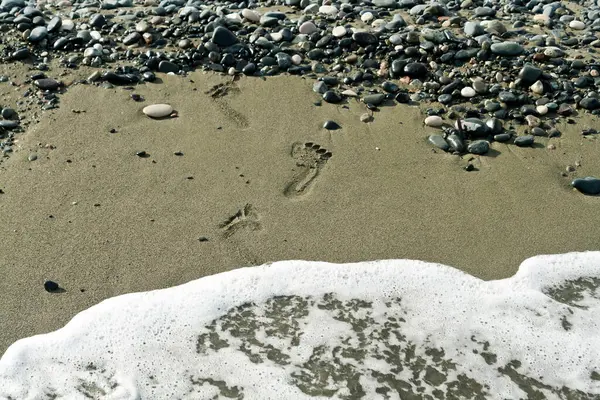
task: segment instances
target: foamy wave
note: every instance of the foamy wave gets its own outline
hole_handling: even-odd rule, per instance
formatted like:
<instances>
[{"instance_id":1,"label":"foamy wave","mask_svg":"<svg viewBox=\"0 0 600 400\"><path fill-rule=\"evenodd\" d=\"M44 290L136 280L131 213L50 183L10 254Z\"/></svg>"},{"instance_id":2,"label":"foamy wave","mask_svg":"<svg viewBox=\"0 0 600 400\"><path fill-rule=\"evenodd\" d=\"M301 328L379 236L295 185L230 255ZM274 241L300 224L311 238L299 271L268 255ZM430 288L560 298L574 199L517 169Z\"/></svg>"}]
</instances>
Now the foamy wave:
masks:
<instances>
[{"instance_id":1,"label":"foamy wave","mask_svg":"<svg viewBox=\"0 0 600 400\"><path fill-rule=\"evenodd\" d=\"M164 290L120 296L107 300L83 312L58 331L18 341L11 346L0 361L0 399L216 399L305 399L321 397L344 399L457 398L560 398L599 399L600 391L600 251L536 257L524 261L515 277L487 283L450 267L417 261L395 260L348 264L288 261L223 273Z\"/></svg>"}]
</instances>

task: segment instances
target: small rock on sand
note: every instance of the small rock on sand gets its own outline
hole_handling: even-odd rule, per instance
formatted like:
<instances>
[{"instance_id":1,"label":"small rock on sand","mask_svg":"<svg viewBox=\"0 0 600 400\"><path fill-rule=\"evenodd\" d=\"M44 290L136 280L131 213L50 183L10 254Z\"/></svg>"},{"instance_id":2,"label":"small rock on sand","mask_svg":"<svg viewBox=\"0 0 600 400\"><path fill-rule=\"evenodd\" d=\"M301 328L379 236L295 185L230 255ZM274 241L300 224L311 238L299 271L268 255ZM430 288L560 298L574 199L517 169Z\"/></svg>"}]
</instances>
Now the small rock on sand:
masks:
<instances>
[{"instance_id":1,"label":"small rock on sand","mask_svg":"<svg viewBox=\"0 0 600 400\"><path fill-rule=\"evenodd\" d=\"M173 107L167 104L155 104L147 106L143 109L143 113L149 117L154 118L162 118L170 115L173 111Z\"/></svg>"}]
</instances>

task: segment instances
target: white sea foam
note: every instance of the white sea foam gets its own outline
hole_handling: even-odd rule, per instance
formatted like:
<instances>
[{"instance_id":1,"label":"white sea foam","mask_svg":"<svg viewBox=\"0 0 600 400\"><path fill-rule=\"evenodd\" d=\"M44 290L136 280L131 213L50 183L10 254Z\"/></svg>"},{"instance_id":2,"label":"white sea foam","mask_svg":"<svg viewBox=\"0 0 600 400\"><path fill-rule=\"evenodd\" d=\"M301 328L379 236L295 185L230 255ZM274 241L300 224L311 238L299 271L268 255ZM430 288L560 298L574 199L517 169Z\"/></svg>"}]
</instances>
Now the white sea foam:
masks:
<instances>
[{"instance_id":1,"label":"white sea foam","mask_svg":"<svg viewBox=\"0 0 600 400\"><path fill-rule=\"evenodd\" d=\"M524 261L514 278L485 282L450 267L410 260L391 260L343 265L298 261L288 261L223 273L164 290L125 295L107 300L83 312L58 331L18 341L9 348L0 361L0 399L219 399L305 399L323 396L343 399L455 398L558 398L600 399L600 251L536 257Z\"/></svg>"}]
</instances>

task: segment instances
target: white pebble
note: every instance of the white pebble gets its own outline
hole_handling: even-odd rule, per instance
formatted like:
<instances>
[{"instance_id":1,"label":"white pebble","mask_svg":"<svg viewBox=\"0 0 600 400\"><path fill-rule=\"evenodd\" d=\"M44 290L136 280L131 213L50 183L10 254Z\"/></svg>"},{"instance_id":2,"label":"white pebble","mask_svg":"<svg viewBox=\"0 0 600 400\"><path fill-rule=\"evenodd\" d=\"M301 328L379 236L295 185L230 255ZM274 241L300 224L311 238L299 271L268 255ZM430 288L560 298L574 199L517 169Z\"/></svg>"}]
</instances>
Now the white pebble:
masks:
<instances>
[{"instance_id":1,"label":"white pebble","mask_svg":"<svg viewBox=\"0 0 600 400\"><path fill-rule=\"evenodd\" d=\"M170 115L173 111L173 107L167 104L155 104L147 106L143 109L143 113L149 117L154 118L162 118Z\"/></svg>"},{"instance_id":2,"label":"white pebble","mask_svg":"<svg viewBox=\"0 0 600 400\"><path fill-rule=\"evenodd\" d=\"M569 23L569 27L572 29L577 30L582 30L586 28L586 26L584 22L578 20L574 20Z\"/></svg>"},{"instance_id":3,"label":"white pebble","mask_svg":"<svg viewBox=\"0 0 600 400\"><path fill-rule=\"evenodd\" d=\"M374 17L372 13L370 12L366 12L362 14L361 19L363 22L367 23L373 19Z\"/></svg>"},{"instance_id":4,"label":"white pebble","mask_svg":"<svg viewBox=\"0 0 600 400\"><path fill-rule=\"evenodd\" d=\"M259 22L261 17L260 13L257 12L249 9L243 9L241 13L243 17L250 21L255 22Z\"/></svg>"},{"instance_id":5,"label":"white pebble","mask_svg":"<svg viewBox=\"0 0 600 400\"><path fill-rule=\"evenodd\" d=\"M476 90L471 87L464 87L461 91L461 96L466 98L470 98L475 96L476 94Z\"/></svg>"},{"instance_id":6,"label":"white pebble","mask_svg":"<svg viewBox=\"0 0 600 400\"><path fill-rule=\"evenodd\" d=\"M337 14L338 13L338 9L334 6L330 5L324 5L319 7L319 13L333 16Z\"/></svg>"},{"instance_id":7,"label":"white pebble","mask_svg":"<svg viewBox=\"0 0 600 400\"><path fill-rule=\"evenodd\" d=\"M438 127L442 126L443 122L443 120L440 116L436 116L435 115L431 116L428 116L425 120L424 122L426 126L433 127Z\"/></svg>"},{"instance_id":8,"label":"white pebble","mask_svg":"<svg viewBox=\"0 0 600 400\"><path fill-rule=\"evenodd\" d=\"M299 33L309 35L319 30L312 21L305 21L299 28Z\"/></svg>"},{"instance_id":9,"label":"white pebble","mask_svg":"<svg viewBox=\"0 0 600 400\"><path fill-rule=\"evenodd\" d=\"M536 110L539 115L543 115L547 114L549 110L547 106L544 105L540 105L536 107Z\"/></svg>"},{"instance_id":10,"label":"white pebble","mask_svg":"<svg viewBox=\"0 0 600 400\"><path fill-rule=\"evenodd\" d=\"M303 60L302 56L296 54L292 56L292 61L294 65L299 65Z\"/></svg>"},{"instance_id":11,"label":"white pebble","mask_svg":"<svg viewBox=\"0 0 600 400\"><path fill-rule=\"evenodd\" d=\"M530 90L534 93L536 94L540 94L540 95L544 93L544 87L542 82L538 80L537 82L530 86Z\"/></svg>"},{"instance_id":12,"label":"white pebble","mask_svg":"<svg viewBox=\"0 0 600 400\"><path fill-rule=\"evenodd\" d=\"M332 35L335 37L342 37L346 35L347 31L345 27L343 26L336 26L332 31Z\"/></svg>"}]
</instances>

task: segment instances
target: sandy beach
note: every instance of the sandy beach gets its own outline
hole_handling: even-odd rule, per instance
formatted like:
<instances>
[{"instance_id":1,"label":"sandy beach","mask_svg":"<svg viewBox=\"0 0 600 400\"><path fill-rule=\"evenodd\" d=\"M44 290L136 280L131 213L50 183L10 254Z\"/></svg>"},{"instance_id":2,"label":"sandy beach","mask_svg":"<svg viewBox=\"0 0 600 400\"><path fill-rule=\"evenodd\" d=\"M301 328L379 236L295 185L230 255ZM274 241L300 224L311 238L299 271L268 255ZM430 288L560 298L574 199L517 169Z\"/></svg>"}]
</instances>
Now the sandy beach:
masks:
<instances>
[{"instance_id":1,"label":"sandy beach","mask_svg":"<svg viewBox=\"0 0 600 400\"><path fill-rule=\"evenodd\" d=\"M0 354L17 339L58 329L81 311L105 299L120 294L164 288L234 268L288 259L317 260L337 263L379 259L405 258L444 263L486 280L511 277L522 260L533 255L597 249L600 226L598 198L582 195L570 187L572 178L594 174L600 167L598 140L582 137L581 128L597 126L597 117L582 115L576 125L560 125L561 138L536 138L537 145L528 149L495 142L488 156L457 156L433 150L426 137L437 130L423 126L423 114L417 105L382 106L369 124L359 121L366 105L350 98L348 103L313 105L321 97L312 91L313 80L287 76L234 79L211 73L196 72L184 77L160 75L162 83L137 85L133 92L120 88L106 89L89 85L72 85L60 99L60 109L46 111L19 138L12 155L1 162L0 209L3 216L0 274L0 316L5 328L0 331ZM179 113L177 118L153 121L142 113L143 106L168 102ZM319 155L307 142L331 152L331 157L319 162L316 172L302 165ZM66 292L52 295L42 288L45 279L57 281ZM4 101L18 100L18 89L2 86ZM331 118L343 128L333 131L324 130L321 125ZM462 168L471 160L477 169L469 173ZM143 96L144 102L131 101L131 92ZM567 165L579 166L564 177ZM147 157L135 156L145 150Z\"/></svg>"}]
</instances>

